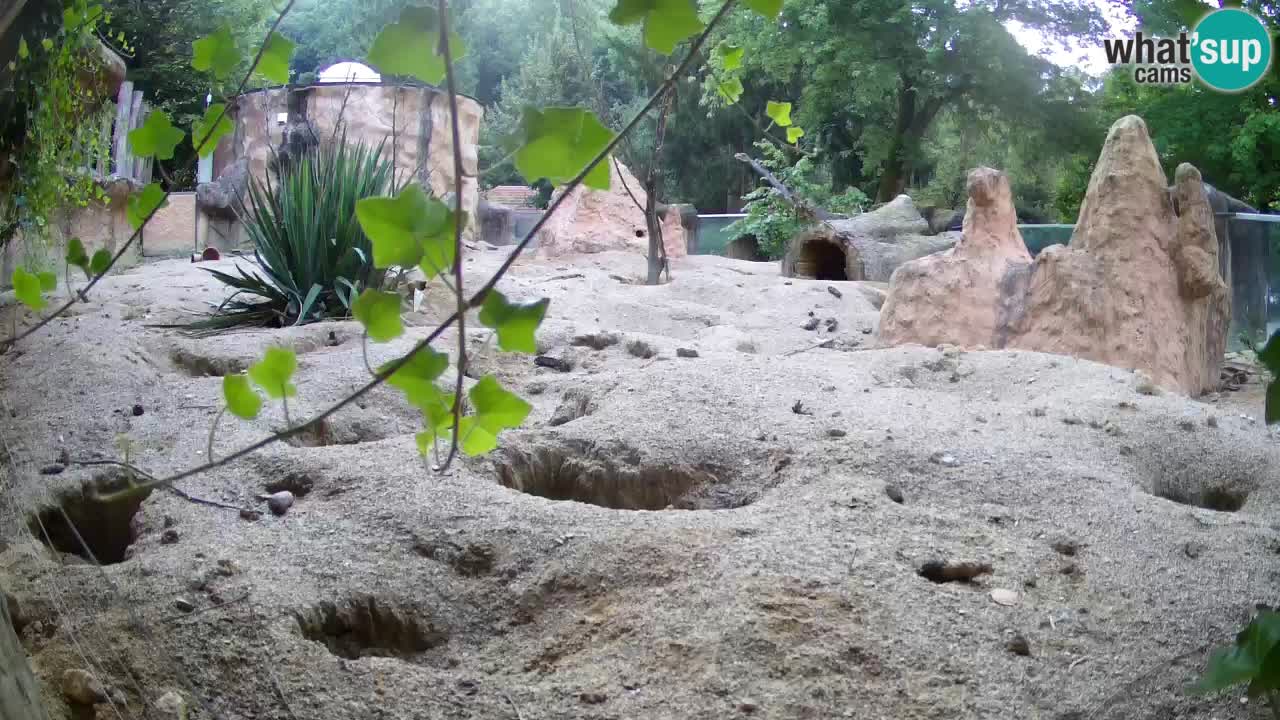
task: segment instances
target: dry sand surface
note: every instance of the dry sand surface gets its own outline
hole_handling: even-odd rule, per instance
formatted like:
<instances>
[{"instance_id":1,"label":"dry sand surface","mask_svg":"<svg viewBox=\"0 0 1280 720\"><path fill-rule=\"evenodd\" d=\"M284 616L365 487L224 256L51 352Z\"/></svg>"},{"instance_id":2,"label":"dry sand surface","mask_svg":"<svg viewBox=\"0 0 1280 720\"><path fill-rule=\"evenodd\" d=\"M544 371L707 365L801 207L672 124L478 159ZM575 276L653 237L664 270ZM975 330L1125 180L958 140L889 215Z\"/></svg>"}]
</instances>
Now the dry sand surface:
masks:
<instances>
[{"instance_id":1,"label":"dry sand surface","mask_svg":"<svg viewBox=\"0 0 1280 720\"><path fill-rule=\"evenodd\" d=\"M262 512L259 519L158 491L133 510L70 508L106 566L99 568L33 540L35 511L104 469L54 466L61 459L127 457L158 476L203 462L224 374L240 370L276 342L299 352L295 418L313 414L365 380L358 324L347 322L195 339L147 325L175 321L224 294L199 267L175 261L148 265L105 280L93 301L5 356L0 426L10 466L0 536L0 582L19 600L22 635L54 718L76 717L58 689L65 670L91 670L106 687L96 718L162 717L177 692L194 718L255 719L1040 718L1056 720L1265 717L1237 695L1201 699L1184 693L1209 655L1280 589L1274 442L1259 420L1259 395L1190 399L1154 391L1130 371L1043 353L872 348L881 290L874 285L781 279L776 266L700 256L673 261L673 284L643 287L643 258L607 253L519 263L501 287L516 298L551 297L539 344L566 372L484 348L485 330L476 334L477 366L527 397L536 408L523 429L503 435L501 451L433 475L415 450L416 415L394 390L379 389L314 434L180 483L185 494ZM223 419L214 454L224 454L283 426L278 406L253 422ZM371 362L384 362L425 334L448 301L433 290L402 341L370 348ZM269 514L260 494L291 489L297 502L283 518ZM466 264L476 278L495 268L502 252L482 247ZM42 518L62 550L73 547L56 510Z\"/></svg>"}]
</instances>

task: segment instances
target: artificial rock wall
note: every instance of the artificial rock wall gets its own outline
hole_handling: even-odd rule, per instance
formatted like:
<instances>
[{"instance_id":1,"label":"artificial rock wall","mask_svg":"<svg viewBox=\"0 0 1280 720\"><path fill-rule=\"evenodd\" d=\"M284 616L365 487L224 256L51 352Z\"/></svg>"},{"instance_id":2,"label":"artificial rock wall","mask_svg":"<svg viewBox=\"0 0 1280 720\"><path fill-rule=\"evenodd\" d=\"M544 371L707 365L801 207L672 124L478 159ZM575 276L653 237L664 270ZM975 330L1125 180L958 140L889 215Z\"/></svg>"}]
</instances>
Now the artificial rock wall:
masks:
<instances>
[{"instance_id":1,"label":"artificial rock wall","mask_svg":"<svg viewBox=\"0 0 1280 720\"><path fill-rule=\"evenodd\" d=\"M971 172L963 237L952 251L907 262L893 274L878 333L885 344L920 343L1026 349L1074 356L1147 372L1156 383L1194 396L1216 387L1226 341L1231 308L1228 289L1220 274L1214 220L1199 172L1189 164L1179 166L1171 193L1145 125L1137 116L1127 116L1112 126L1089 185L1070 246L1050 246L1032 261L1019 237L1007 177L985 167Z\"/></svg>"},{"instance_id":2,"label":"artificial rock wall","mask_svg":"<svg viewBox=\"0 0 1280 720\"><path fill-rule=\"evenodd\" d=\"M244 160L249 176L265 180L273 154L292 145L331 141L344 133L348 142L362 141L372 146L385 142L384 151L393 158L399 182L411 175L441 199L454 192L454 169L451 113L447 93L428 86L357 83L337 83L294 87L271 88L239 96L232 109L236 132L223 139L215 152L214 177L235 172L236 161ZM461 95L457 98L463 164L462 207L469 213L468 234L475 228L478 202L478 141L483 108L476 100Z\"/></svg>"}]
</instances>

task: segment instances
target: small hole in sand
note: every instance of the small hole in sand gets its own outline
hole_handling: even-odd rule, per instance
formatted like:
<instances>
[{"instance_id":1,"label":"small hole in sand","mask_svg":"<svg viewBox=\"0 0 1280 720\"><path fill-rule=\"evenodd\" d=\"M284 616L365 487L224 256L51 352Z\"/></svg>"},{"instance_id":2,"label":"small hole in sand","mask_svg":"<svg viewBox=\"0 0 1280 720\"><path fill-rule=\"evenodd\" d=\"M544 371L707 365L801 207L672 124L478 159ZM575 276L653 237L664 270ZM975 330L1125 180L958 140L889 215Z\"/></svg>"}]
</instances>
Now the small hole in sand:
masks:
<instances>
[{"instance_id":1,"label":"small hole in sand","mask_svg":"<svg viewBox=\"0 0 1280 720\"><path fill-rule=\"evenodd\" d=\"M447 643L449 635L429 620L420 617L420 612L412 608L372 596L356 596L337 603L323 602L294 615L305 639L324 644L332 654L349 659L371 656L388 656L403 657L415 655Z\"/></svg>"}]
</instances>

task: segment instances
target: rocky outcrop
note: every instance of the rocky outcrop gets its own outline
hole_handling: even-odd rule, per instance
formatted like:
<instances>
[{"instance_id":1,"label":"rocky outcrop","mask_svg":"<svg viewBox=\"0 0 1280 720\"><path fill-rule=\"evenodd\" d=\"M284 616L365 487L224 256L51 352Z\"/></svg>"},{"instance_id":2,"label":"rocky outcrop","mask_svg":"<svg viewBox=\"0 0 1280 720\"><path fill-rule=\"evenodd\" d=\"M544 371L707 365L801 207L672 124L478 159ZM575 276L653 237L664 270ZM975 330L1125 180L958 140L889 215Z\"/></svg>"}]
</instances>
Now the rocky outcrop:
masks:
<instances>
[{"instance_id":1,"label":"rocky outcrop","mask_svg":"<svg viewBox=\"0 0 1280 720\"><path fill-rule=\"evenodd\" d=\"M878 209L846 219L832 220L802 232L789 242L782 264L783 276L836 280L851 280L888 281L896 268L905 262L949 249L959 238L959 233L931 234L931 228L907 195L902 195Z\"/></svg>"},{"instance_id":2,"label":"rocky outcrop","mask_svg":"<svg viewBox=\"0 0 1280 720\"><path fill-rule=\"evenodd\" d=\"M197 185L196 197L202 211L214 217L229 218L234 217L236 198L245 198L248 182L248 160L242 157L236 160L214 181Z\"/></svg>"},{"instance_id":3,"label":"rocky outcrop","mask_svg":"<svg viewBox=\"0 0 1280 720\"><path fill-rule=\"evenodd\" d=\"M1230 300L1219 270L1218 244L1200 173L1187 163L1177 168L1173 199L1143 120L1130 115L1113 124L1091 180L1070 246L1050 246L1028 265L1025 247L1011 242L1017 235L1006 180L984 169L971 175L970 198L961 246L943 258L929 258L904 265L893 277L881 327L881 339L890 344L915 343L1017 348L1070 355L1146 372L1158 384L1195 396L1215 386L1226 340Z\"/></svg>"},{"instance_id":4,"label":"rocky outcrop","mask_svg":"<svg viewBox=\"0 0 1280 720\"><path fill-rule=\"evenodd\" d=\"M890 290L881 313L880 338L888 344L908 343L1002 346L1008 337L1011 311L1002 297L1025 285L1032 260L1018 231L1009 181L1003 173L986 167L973 170L968 177L968 207L964 219L962 237L953 249L905 263L893 274Z\"/></svg>"},{"instance_id":5,"label":"rocky outcrop","mask_svg":"<svg viewBox=\"0 0 1280 720\"><path fill-rule=\"evenodd\" d=\"M610 164L610 190L595 190L580 186L572 191L541 231L538 240L538 253L546 258L572 254L586 254L620 250L646 254L648 250L647 229L644 212L647 196L640 181L621 163L615 160ZM665 219L661 218L664 246L668 257L680 257L687 254L687 241L678 212L668 212Z\"/></svg>"}]
</instances>

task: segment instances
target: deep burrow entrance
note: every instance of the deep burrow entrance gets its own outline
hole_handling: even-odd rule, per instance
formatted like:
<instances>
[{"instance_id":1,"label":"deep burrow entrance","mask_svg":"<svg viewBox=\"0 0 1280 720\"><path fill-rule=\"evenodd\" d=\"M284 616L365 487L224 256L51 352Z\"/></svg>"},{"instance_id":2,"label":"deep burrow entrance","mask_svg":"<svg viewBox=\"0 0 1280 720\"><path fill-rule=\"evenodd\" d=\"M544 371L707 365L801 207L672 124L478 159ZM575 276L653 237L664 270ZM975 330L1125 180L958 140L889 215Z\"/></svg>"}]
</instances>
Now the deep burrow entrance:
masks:
<instances>
[{"instance_id":1,"label":"deep burrow entrance","mask_svg":"<svg viewBox=\"0 0 1280 720\"><path fill-rule=\"evenodd\" d=\"M138 538L134 520L143 502L150 495L150 490L141 491L129 490L124 478L101 478L82 490L60 494L57 504L39 510L28 517L28 526L34 537L57 551L74 555L102 565L116 564L126 560L128 547Z\"/></svg>"},{"instance_id":2,"label":"deep burrow entrance","mask_svg":"<svg viewBox=\"0 0 1280 720\"><path fill-rule=\"evenodd\" d=\"M802 246L795 264L796 274L802 277L810 277L818 280L837 281L848 281L847 257L845 252L838 244L822 239L814 239Z\"/></svg>"},{"instance_id":3,"label":"deep burrow entrance","mask_svg":"<svg viewBox=\"0 0 1280 720\"><path fill-rule=\"evenodd\" d=\"M448 640L448 634L413 607L370 595L360 595L337 602L323 602L295 614L301 633L306 639L323 644L332 654L348 659L356 659L369 656L411 656L445 644Z\"/></svg>"},{"instance_id":4,"label":"deep burrow entrance","mask_svg":"<svg viewBox=\"0 0 1280 720\"><path fill-rule=\"evenodd\" d=\"M703 464L645 463L634 450L629 452L554 444L531 447L506 447L495 461L498 481L505 487L551 500L580 502L618 510L721 510L746 506L758 497L758 489L734 476L728 469Z\"/></svg>"}]
</instances>

